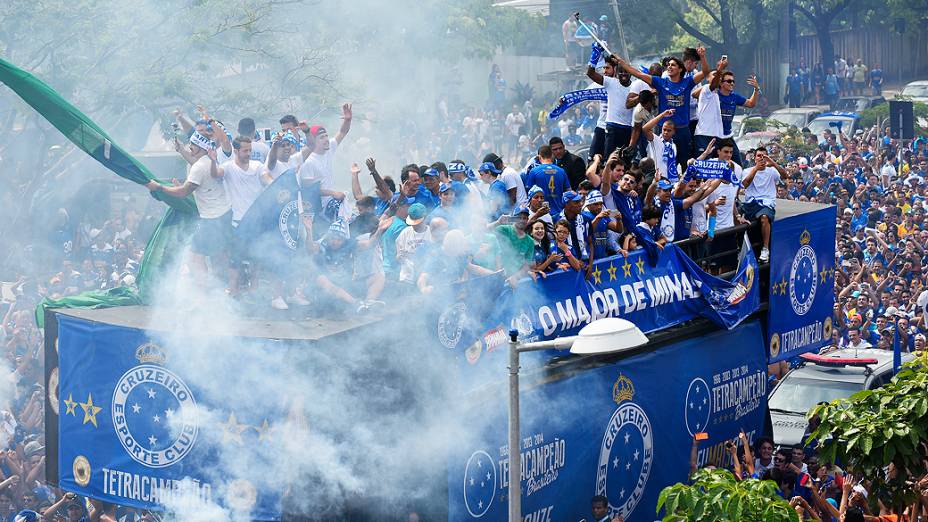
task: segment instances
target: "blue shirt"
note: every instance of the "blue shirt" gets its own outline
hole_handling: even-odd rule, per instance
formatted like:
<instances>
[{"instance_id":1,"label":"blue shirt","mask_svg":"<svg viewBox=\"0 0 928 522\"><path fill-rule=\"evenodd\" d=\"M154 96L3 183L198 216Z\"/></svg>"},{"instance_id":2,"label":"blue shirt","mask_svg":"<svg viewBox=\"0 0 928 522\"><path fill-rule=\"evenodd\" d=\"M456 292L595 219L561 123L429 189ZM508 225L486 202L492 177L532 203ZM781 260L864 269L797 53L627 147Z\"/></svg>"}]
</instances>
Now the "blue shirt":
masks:
<instances>
[{"instance_id":1,"label":"blue shirt","mask_svg":"<svg viewBox=\"0 0 928 522\"><path fill-rule=\"evenodd\" d=\"M607 217L600 220L594 230L593 226L593 222L596 216L584 210L581 214L585 224L585 234L592 243L591 246L594 259L601 259L609 256L609 223L613 221L613 218Z\"/></svg>"},{"instance_id":2,"label":"blue shirt","mask_svg":"<svg viewBox=\"0 0 928 522\"><path fill-rule=\"evenodd\" d=\"M825 79L825 85L824 89L826 94L831 95L836 95L839 91L838 86L838 82L837 77L833 74L828 74Z\"/></svg>"},{"instance_id":3,"label":"blue shirt","mask_svg":"<svg viewBox=\"0 0 928 522\"><path fill-rule=\"evenodd\" d=\"M802 81L800 77L796 75L792 75L787 77L786 83L787 81L788 93L790 98L799 98L801 94Z\"/></svg>"},{"instance_id":4,"label":"blue shirt","mask_svg":"<svg viewBox=\"0 0 928 522\"><path fill-rule=\"evenodd\" d=\"M508 192L504 183L497 179L490 184L488 189L487 196L489 203L490 214L490 219L495 220L501 215L511 212L511 206L509 200Z\"/></svg>"},{"instance_id":5,"label":"blue shirt","mask_svg":"<svg viewBox=\"0 0 928 522\"><path fill-rule=\"evenodd\" d=\"M394 220L384 233L382 239L383 268L386 275L394 280L397 278L399 268L396 261L396 240L402 230L408 226L403 219L394 216Z\"/></svg>"},{"instance_id":6,"label":"blue shirt","mask_svg":"<svg viewBox=\"0 0 928 522\"><path fill-rule=\"evenodd\" d=\"M675 123L678 128L684 127L688 127L690 119L690 98L695 85L693 78L689 75L684 75L680 82L673 82L668 78L664 78L660 76L652 76L652 85L657 90L659 102L659 113L669 109L674 109L674 114L670 119Z\"/></svg>"},{"instance_id":7,"label":"blue shirt","mask_svg":"<svg viewBox=\"0 0 928 522\"><path fill-rule=\"evenodd\" d=\"M553 164L542 164L531 169L526 177L525 187L530 188L535 185L539 187L543 190L546 200L549 204L551 215L558 213L563 209L562 198L563 193L571 190L569 179L563 169Z\"/></svg>"},{"instance_id":8,"label":"blue shirt","mask_svg":"<svg viewBox=\"0 0 928 522\"><path fill-rule=\"evenodd\" d=\"M743 106L747 100L744 96L732 91L729 95L724 95L719 91L717 91L723 128L723 135L727 136L731 135L732 123L734 117L738 106Z\"/></svg>"},{"instance_id":9,"label":"blue shirt","mask_svg":"<svg viewBox=\"0 0 928 522\"><path fill-rule=\"evenodd\" d=\"M437 194L433 194L426 188L424 184L420 184L417 192L414 197L416 203L420 203L430 210L435 208L440 205L440 199Z\"/></svg>"},{"instance_id":10,"label":"blue shirt","mask_svg":"<svg viewBox=\"0 0 928 522\"><path fill-rule=\"evenodd\" d=\"M612 193L616 208L621 212L623 226L626 231L634 230L637 225L641 222L642 217L640 200L637 196L632 196L624 194L613 186Z\"/></svg>"},{"instance_id":11,"label":"blue shirt","mask_svg":"<svg viewBox=\"0 0 928 522\"><path fill-rule=\"evenodd\" d=\"M872 69L870 72L871 81L872 85L879 87L882 83L883 79L883 73L881 69Z\"/></svg>"}]
</instances>

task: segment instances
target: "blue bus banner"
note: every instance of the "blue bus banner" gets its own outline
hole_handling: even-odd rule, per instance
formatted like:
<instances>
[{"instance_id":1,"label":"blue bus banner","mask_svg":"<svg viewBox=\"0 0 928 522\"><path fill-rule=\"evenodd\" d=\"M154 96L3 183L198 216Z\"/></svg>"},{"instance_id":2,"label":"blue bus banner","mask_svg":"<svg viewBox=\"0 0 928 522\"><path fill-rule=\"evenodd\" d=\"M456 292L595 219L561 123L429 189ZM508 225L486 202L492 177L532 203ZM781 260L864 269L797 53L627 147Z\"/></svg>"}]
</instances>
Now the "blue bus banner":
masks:
<instances>
[{"instance_id":1,"label":"blue bus banner","mask_svg":"<svg viewBox=\"0 0 928 522\"><path fill-rule=\"evenodd\" d=\"M829 206L817 211L775 220L772 229L771 246L768 339L769 362L786 360L804 353L818 350L831 342L833 325L835 248L834 234L836 219L836 207Z\"/></svg>"},{"instance_id":2,"label":"blue bus banner","mask_svg":"<svg viewBox=\"0 0 928 522\"><path fill-rule=\"evenodd\" d=\"M606 365L562 376L545 376L545 380L523 390L521 395L522 513L525 520L578 520L590 517L590 498L595 495L606 495L611 515L622 515L627 522L650 522L658 518L655 511L658 495L665 486L687 480L692 445L696 432L708 433L708 440L698 442L697 464L728 465L725 442L736 442L742 429L751 442L762 434L767 392L766 361L762 331L756 320L734 328L682 341ZM484 401L473 400L464 422L484 435L469 444L464 444L448 466L449 520L505 520L507 515L509 456L507 433L505 393L493 393Z\"/></svg>"}]
</instances>

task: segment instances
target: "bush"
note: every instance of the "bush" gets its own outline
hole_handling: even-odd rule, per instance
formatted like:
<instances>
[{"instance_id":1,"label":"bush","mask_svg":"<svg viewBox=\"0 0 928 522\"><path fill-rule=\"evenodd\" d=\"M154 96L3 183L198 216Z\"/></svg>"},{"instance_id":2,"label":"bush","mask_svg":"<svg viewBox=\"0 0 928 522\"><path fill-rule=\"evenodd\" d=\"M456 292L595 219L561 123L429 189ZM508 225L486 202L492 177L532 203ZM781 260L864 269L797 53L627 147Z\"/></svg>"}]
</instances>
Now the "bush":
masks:
<instances>
[{"instance_id":1,"label":"bush","mask_svg":"<svg viewBox=\"0 0 928 522\"><path fill-rule=\"evenodd\" d=\"M728 471L717 469L703 469L696 472L691 485L677 484L665 488L660 494L657 505L658 514L664 507L666 513L662 520L666 522L735 522L748 521L781 522L799 522L798 513L786 502L776 494L777 485L772 481L765 481L754 479L739 481Z\"/></svg>"},{"instance_id":2,"label":"bush","mask_svg":"<svg viewBox=\"0 0 928 522\"><path fill-rule=\"evenodd\" d=\"M884 103L865 110L860 113L859 128L867 129L871 127L879 121L885 122L889 117L889 103ZM913 107L913 111L916 122L916 132L924 134L928 133L928 129L922 124L928 124L928 104L918 102L914 102ZM900 100L906 100L902 97L896 97Z\"/></svg>"}]
</instances>

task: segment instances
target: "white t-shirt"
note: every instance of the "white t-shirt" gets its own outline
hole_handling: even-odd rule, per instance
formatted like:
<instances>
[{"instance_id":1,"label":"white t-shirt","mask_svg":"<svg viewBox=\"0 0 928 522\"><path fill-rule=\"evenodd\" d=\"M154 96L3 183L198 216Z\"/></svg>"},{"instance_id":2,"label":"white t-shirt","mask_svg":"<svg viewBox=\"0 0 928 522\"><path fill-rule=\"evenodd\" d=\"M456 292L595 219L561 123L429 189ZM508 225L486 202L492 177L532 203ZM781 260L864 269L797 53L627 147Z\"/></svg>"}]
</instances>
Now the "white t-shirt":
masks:
<instances>
[{"instance_id":1,"label":"white t-shirt","mask_svg":"<svg viewBox=\"0 0 928 522\"><path fill-rule=\"evenodd\" d=\"M666 177L671 178L668 174L668 167L663 157L665 142L660 133L654 133L652 141L649 144L647 150L647 155L655 162L655 170L659 173L659 177ZM676 145L671 141L670 145L673 149L675 153L677 152ZM678 165L674 165L673 167L676 172L679 172Z\"/></svg>"},{"instance_id":2,"label":"white t-shirt","mask_svg":"<svg viewBox=\"0 0 928 522\"><path fill-rule=\"evenodd\" d=\"M322 154L312 153L308 156L301 166L299 174L303 179L316 179L321 180L320 188L325 189L333 189L333 164L335 155L339 144L335 138L330 138L330 148Z\"/></svg>"},{"instance_id":3,"label":"white t-shirt","mask_svg":"<svg viewBox=\"0 0 928 522\"><path fill-rule=\"evenodd\" d=\"M651 86L647 83L642 80L635 78L632 82L629 88L630 93L639 94L644 90L650 90Z\"/></svg>"},{"instance_id":4,"label":"white t-shirt","mask_svg":"<svg viewBox=\"0 0 928 522\"><path fill-rule=\"evenodd\" d=\"M656 111L651 111L647 110L644 106L639 104L640 105L636 105L633 111L633 125L644 124L652 119L657 116Z\"/></svg>"},{"instance_id":5,"label":"white t-shirt","mask_svg":"<svg viewBox=\"0 0 928 522\"><path fill-rule=\"evenodd\" d=\"M695 135L702 136L721 137L723 134L723 127L720 109L719 99L717 91L711 91L707 85L700 92L698 99L696 112L698 119Z\"/></svg>"},{"instance_id":6,"label":"white t-shirt","mask_svg":"<svg viewBox=\"0 0 928 522\"><path fill-rule=\"evenodd\" d=\"M233 212L233 221L240 221L255 200L263 190L263 186L260 180L260 176L264 169L263 164L254 160L250 161L247 169L241 169L234 160L224 163L222 166L224 173L223 179L227 196Z\"/></svg>"},{"instance_id":7,"label":"white t-shirt","mask_svg":"<svg viewBox=\"0 0 928 522\"><path fill-rule=\"evenodd\" d=\"M399 234L395 242L397 259L399 263L400 267L399 279L401 282L414 283L417 276L413 259L415 251L423 244L432 240L430 229L427 225L422 232L417 232L413 226L407 226Z\"/></svg>"},{"instance_id":8,"label":"white t-shirt","mask_svg":"<svg viewBox=\"0 0 928 522\"><path fill-rule=\"evenodd\" d=\"M254 140L252 143L252 147L251 160L257 161L261 163L265 163L269 152L270 148L264 141Z\"/></svg>"},{"instance_id":9,"label":"white t-shirt","mask_svg":"<svg viewBox=\"0 0 928 522\"><path fill-rule=\"evenodd\" d=\"M506 166L498 178L505 184L507 191L513 188L516 188L516 207L518 208L527 205L528 200L526 191L520 175L516 170L509 166Z\"/></svg>"},{"instance_id":10,"label":"white t-shirt","mask_svg":"<svg viewBox=\"0 0 928 522\"><path fill-rule=\"evenodd\" d=\"M300 154L294 152L286 162L276 161L274 169L264 169L268 172L272 179L276 180L279 176L289 169L295 169L298 173L302 163L302 158Z\"/></svg>"},{"instance_id":11,"label":"white t-shirt","mask_svg":"<svg viewBox=\"0 0 928 522\"><path fill-rule=\"evenodd\" d=\"M603 84L606 90L608 102L606 122L627 126L631 126L632 109L626 109L626 101L630 90L630 86L623 86L618 79L613 77L603 76Z\"/></svg>"},{"instance_id":12,"label":"white t-shirt","mask_svg":"<svg viewBox=\"0 0 928 522\"><path fill-rule=\"evenodd\" d=\"M733 227L735 224L733 210L736 200L738 192L738 185L730 183L722 183L704 200L708 202L716 201L722 197L726 198L725 204L717 206L716 217L716 228L719 229ZM741 167L736 164L734 170L736 176L740 181L742 171Z\"/></svg>"},{"instance_id":13,"label":"white t-shirt","mask_svg":"<svg viewBox=\"0 0 928 522\"><path fill-rule=\"evenodd\" d=\"M211 161L209 157L204 155L188 168L187 180L198 186L193 193L200 218L211 219L221 217L231 209L222 179L214 178L211 174Z\"/></svg>"},{"instance_id":14,"label":"white t-shirt","mask_svg":"<svg viewBox=\"0 0 928 522\"><path fill-rule=\"evenodd\" d=\"M521 126L525 124L525 116L521 113L509 113L506 118L505 124L508 130L510 135L514 136L518 136L521 128Z\"/></svg>"},{"instance_id":15,"label":"white t-shirt","mask_svg":"<svg viewBox=\"0 0 928 522\"><path fill-rule=\"evenodd\" d=\"M767 167L756 173L751 184L744 189L744 194L747 201L757 201L765 206L772 207L775 205L777 181L781 178L778 172L774 167Z\"/></svg>"},{"instance_id":16,"label":"white t-shirt","mask_svg":"<svg viewBox=\"0 0 928 522\"><path fill-rule=\"evenodd\" d=\"M692 220L691 223L691 231L695 231L701 233L707 232L708 226L708 218L706 205L708 197L695 202L691 207Z\"/></svg>"},{"instance_id":17,"label":"white t-shirt","mask_svg":"<svg viewBox=\"0 0 928 522\"><path fill-rule=\"evenodd\" d=\"M599 111L600 109L599 117L597 121L596 127L601 129L605 129L607 119L608 107L608 101L599 101Z\"/></svg>"}]
</instances>

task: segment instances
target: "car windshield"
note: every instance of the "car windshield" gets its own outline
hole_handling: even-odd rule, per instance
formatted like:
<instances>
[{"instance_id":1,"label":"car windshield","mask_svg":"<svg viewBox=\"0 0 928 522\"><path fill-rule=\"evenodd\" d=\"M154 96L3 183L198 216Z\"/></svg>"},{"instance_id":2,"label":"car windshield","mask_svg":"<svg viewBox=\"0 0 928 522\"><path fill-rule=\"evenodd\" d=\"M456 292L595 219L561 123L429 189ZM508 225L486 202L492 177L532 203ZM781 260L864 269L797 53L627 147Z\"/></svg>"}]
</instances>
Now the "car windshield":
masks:
<instances>
[{"instance_id":1,"label":"car windshield","mask_svg":"<svg viewBox=\"0 0 928 522\"><path fill-rule=\"evenodd\" d=\"M928 85L908 85L903 89L901 93L903 96L918 97L928 97Z\"/></svg>"},{"instance_id":2,"label":"car windshield","mask_svg":"<svg viewBox=\"0 0 928 522\"><path fill-rule=\"evenodd\" d=\"M867 103L866 99L857 99L849 98L847 99L842 99L838 101L834 110L836 111L849 112L859 112L866 109Z\"/></svg>"},{"instance_id":3,"label":"car windshield","mask_svg":"<svg viewBox=\"0 0 928 522\"><path fill-rule=\"evenodd\" d=\"M734 136L739 137L742 124L743 123L739 120L734 120L733 119L731 128L733 137Z\"/></svg>"},{"instance_id":4,"label":"car windshield","mask_svg":"<svg viewBox=\"0 0 928 522\"><path fill-rule=\"evenodd\" d=\"M829 402L835 399L847 397L864 388L862 382L851 382L814 379L788 376L769 398L768 407L773 410L782 410L804 414L820 402Z\"/></svg>"},{"instance_id":5,"label":"car windshield","mask_svg":"<svg viewBox=\"0 0 928 522\"><path fill-rule=\"evenodd\" d=\"M800 128L804 127L806 118L804 114L790 113L772 113L770 119L788 126Z\"/></svg>"},{"instance_id":6,"label":"car windshield","mask_svg":"<svg viewBox=\"0 0 928 522\"><path fill-rule=\"evenodd\" d=\"M848 136L852 131L851 126L852 128L853 118L820 118L809 123L808 127L813 134L821 141L823 131L827 129L831 130L834 134L838 133L836 127L831 126L832 123L841 122L842 126L842 131Z\"/></svg>"}]
</instances>

